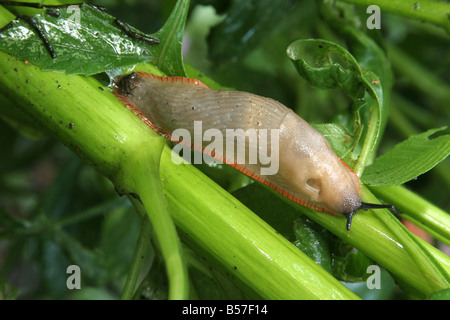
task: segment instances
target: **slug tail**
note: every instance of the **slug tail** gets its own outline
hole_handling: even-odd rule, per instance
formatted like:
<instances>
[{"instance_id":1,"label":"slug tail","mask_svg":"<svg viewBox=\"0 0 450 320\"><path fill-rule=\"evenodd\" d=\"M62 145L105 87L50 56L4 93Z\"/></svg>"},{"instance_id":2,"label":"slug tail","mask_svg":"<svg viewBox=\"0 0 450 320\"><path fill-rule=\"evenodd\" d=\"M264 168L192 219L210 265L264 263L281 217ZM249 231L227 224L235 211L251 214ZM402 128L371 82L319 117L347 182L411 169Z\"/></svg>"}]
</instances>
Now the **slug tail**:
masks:
<instances>
[{"instance_id":1,"label":"slug tail","mask_svg":"<svg viewBox=\"0 0 450 320\"><path fill-rule=\"evenodd\" d=\"M137 108L130 98L130 96L135 88L140 85L140 79L147 78L151 78L163 82L178 83L176 82L188 83L200 86L200 87L209 88L206 84L196 79L194 79L176 76L175 77L159 76L150 73L142 72L134 72L127 75L120 76L115 79L113 86L113 92L120 102L136 115L146 124L156 132L177 143L180 142L172 140L170 133L165 131L154 124L152 119L148 118L144 112Z\"/></svg>"}]
</instances>

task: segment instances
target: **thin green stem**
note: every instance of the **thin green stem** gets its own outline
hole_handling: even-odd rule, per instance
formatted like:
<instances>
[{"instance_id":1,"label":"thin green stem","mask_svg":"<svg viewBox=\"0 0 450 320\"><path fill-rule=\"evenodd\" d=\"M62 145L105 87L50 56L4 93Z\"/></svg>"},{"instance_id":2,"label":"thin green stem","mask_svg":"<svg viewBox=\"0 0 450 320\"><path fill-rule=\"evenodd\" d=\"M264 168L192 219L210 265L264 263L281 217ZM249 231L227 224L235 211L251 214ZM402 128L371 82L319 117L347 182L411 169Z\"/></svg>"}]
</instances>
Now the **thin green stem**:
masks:
<instances>
[{"instance_id":1,"label":"thin green stem","mask_svg":"<svg viewBox=\"0 0 450 320\"><path fill-rule=\"evenodd\" d=\"M396 130L404 137L406 138L412 135L419 133L416 128L407 117L405 112L402 112L398 106L404 102L403 98L397 95L393 95L392 100L392 106L390 110L389 121L391 126Z\"/></svg>"},{"instance_id":2,"label":"thin green stem","mask_svg":"<svg viewBox=\"0 0 450 320\"><path fill-rule=\"evenodd\" d=\"M60 219L56 221L51 225L54 227L58 226L60 227L64 227L68 225L78 223L104 213L117 207L125 205L126 199L122 198L115 198L111 200L102 204L83 211L79 213L72 215L68 215L67 217Z\"/></svg>"},{"instance_id":3,"label":"thin green stem","mask_svg":"<svg viewBox=\"0 0 450 320\"><path fill-rule=\"evenodd\" d=\"M132 263L121 298L123 300L131 300L134 295L136 286L138 279L144 260L146 254L150 245L151 232L152 232L151 224L146 216L144 216L139 236L135 250Z\"/></svg>"},{"instance_id":4,"label":"thin green stem","mask_svg":"<svg viewBox=\"0 0 450 320\"><path fill-rule=\"evenodd\" d=\"M413 192L402 186L391 186L387 187L369 187L379 198L384 200L387 203L395 203L398 210L405 214L401 214L402 217L413 222L417 223L420 227L429 232L438 239L447 244L450 245L450 215Z\"/></svg>"},{"instance_id":5,"label":"thin green stem","mask_svg":"<svg viewBox=\"0 0 450 320\"><path fill-rule=\"evenodd\" d=\"M412 239L403 232L408 232L388 210L370 210L366 212L362 211L355 215L353 219L352 230L346 231L344 227L345 219L338 217L330 217L324 214L319 214L311 209L304 209L299 207L308 217L324 226L338 236L356 247L385 268L404 281L406 279L408 284L422 292L425 296L436 290L447 288L446 276L450 271L448 256L420 239ZM367 188L362 187L362 199L367 202L376 203L377 199ZM421 247L420 260L416 262L417 241ZM424 256L438 265L437 270L435 266L424 262ZM386 240L392 244L386 246Z\"/></svg>"},{"instance_id":6,"label":"thin green stem","mask_svg":"<svg viewBox=\"0 0 450 320\"><path fill-rule=\"evenodd\" d=\"M397 219L394 219L392 215L379 214L378 216L392 233L403 247L409 255L414 263L422 273L429 281L427 283L429 293L450 287L450 278L448 273L428 251L420 240L408 231ZM365 198L364 200L375 204L378 199L369 192L365 192L367 200Z\"/></svg>"},{"instance_id":7,"label":"thin green stem","mask_svg":"<svg viewBox=\"0 0 450 320\"><path fill-rule=\"evenodd\" d=\"M380 118L379 113L379 109L376 102L376 98L374 97L375 101L372 103L370 120L368 122L367 130L363 145L360 154L356 163L353 169L358 176L361 177L364 169L368 162L374 155L374 149L378 138L379 132L379 120Z\"/></svg>"},{"instance_id":8,"label":"thin green stem","mask_svg":"<svg viewBox=\"0 0 450 320\"><path fill-rule=\"evenodd\" d=\"M129 174L126 174L123 183L123 187L130 188L138 195L146 210L148 216L152 224L156 238L166 265L166 269L169 282L169 299L187 299L189 294L187 268L184 259L180 240L172 218L168 211L166 201L164 197L160 174L159 175L160 159L161 153L165 144L165 138L158 136L150 140L152 143L144 142L130 158L125 170Z\"/></svg>"},{"instance_id":9,"label":"thin green stem","mask_svg":"<svg viewBox=\"0 0 450 320\"><path fill-rule=\"evenodd\" d=\"M367 7L371 5L375 5L379 6L382 12L387 12L413 19L428 22L443 28L450 34L450 20L448 16L450 10L450 6L447 2L440 1L420 0L422 1L412 0L341 0L341 1L355 4Z\"/></svg>"}]
</instances>

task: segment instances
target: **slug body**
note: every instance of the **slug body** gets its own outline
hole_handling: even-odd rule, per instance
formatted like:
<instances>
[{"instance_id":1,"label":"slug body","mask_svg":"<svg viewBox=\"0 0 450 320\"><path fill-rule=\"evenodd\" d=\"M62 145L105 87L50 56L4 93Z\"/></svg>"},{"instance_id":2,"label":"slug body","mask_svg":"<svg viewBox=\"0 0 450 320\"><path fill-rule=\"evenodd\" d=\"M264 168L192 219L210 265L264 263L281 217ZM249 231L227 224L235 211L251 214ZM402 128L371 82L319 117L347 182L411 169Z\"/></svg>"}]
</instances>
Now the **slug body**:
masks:
<instances>
[{"instance_id":1,"label":"slug body","mask_svg":"<svg viewBox=\"0 0 450 320\"><path fill-rule=\"evenodd\" d=\"M350 228L352 215L364 206L360 196L360 184L357 176L332 150L324 136L291 110L275 100L245 92L222 90L213 90L197 80L178 77L160 77L146 73L134 73L117 79L114 91L119 100L156 131L171 139L173 130L184 128L194 135L194 121L202 121L203 130L214 128L220 130L225 138L227 129L278 129L278 151L269 143L269 152L279 152L279 167L277 173L272 175L261 175L260 170L263 165L259 163L249 164L238 164L236 159L227 159L226 154L215 151L211 155L231 165L251 177L267 185L291 200L319 211L334 215L344 215L348 218L347 229ZM258 147L246 140L244 148L248 151ZM206 142L201 151L205 152Z\"/></svg>"}]
</instances>

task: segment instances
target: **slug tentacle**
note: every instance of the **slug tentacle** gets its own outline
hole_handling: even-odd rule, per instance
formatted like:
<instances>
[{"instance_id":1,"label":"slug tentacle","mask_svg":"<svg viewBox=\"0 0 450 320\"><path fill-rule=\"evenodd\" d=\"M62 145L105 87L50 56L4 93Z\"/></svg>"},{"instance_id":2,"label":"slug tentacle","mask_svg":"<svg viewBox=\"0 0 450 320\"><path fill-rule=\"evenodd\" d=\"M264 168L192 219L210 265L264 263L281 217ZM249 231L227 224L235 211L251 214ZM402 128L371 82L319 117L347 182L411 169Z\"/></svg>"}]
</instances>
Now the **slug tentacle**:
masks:
<instances>
[{"instance_id":1,"label":"slug tentacle","mask_svg":"<svg viewBox=\"0 0 450 320\"><path fill-rule=\"evenodd\" d=\"M388 205L376 204L361 202L361 205L359 209L362 209L367 211L369 209L381 209L383 208L392 210L396 211L395 207L392 205Z\"/></svg>"},{"instance_id":2,"label":"slug tentacle","mask_svg":"<svg viewBox=\"0 0 450 320\"><path fill-rule=\"evenodd\" d=\"M324 136L291 110L275 100L246 92L226 90L213 90L198 80L179 77L160 77L148 73L138 72L119 77L114 84L114 92L117 98L154 130L175 142L188 145L228 164L254 179L268 186L289 199L318 211L334 215L343 215L347 217L347 229L350 229L353 215L360 209L383 208L388 206L367 204L361 201L359 178L333 151ZM200 130L214 132L218 144L211 147L211 139L201 139L200 145L194 145L198 126ZM180 141L179 136L174 134L179 129L188 132L193 139ZM269 156L276 160L276 164L266 162ZM244 157L240 157L239 151L244 152ZM265 136L265 145L260 144ZM256 153L259 157L252 158Z\"/></svg>"}]
</instances>

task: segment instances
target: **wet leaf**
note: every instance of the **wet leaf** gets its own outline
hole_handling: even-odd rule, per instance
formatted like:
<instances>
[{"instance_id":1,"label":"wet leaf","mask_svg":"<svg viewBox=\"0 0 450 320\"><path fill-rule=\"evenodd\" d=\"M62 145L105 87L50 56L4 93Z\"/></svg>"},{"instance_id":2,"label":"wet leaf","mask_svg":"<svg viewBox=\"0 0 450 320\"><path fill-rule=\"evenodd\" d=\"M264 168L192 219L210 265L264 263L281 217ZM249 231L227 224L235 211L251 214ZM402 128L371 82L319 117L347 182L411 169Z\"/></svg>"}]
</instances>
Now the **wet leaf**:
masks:
<instances>
[{"instance_id":1,"label":"wet leaf","mask_svg":"<svg viewBox=\"0 0 450 320\"><path fill-rule=\"evenodd\" d=\"M325 136L330 145L333 150L340 158L345 159L349 157L350 150L353 148L354 144L353 142L354 140L353 136L348 132L346 128L338 124L327 123L323 124L312 124L312 126Z\"/></svg>"},{"instance_id":2,"label":"wet leaf","mask_svg":"<svg viewBox=\"0 0 450 320\"><path fill-rule=\"evenodd\" d=\"M44 31L57 56L54 60L43 42L34 29L23 19L13 20L10 27L3 30L0 34L0 49L28 61L44 70L61 71L70 74L81 74L90 75L102 72L106 70L133 65L142 62L154 59L153 51L156 46L143 41L130 38L114 22L114 17L91 6L84 4L80 6L76 5L52 10L58 13L59 17L48 14L46 9L32 17Z\"/></svg>"},{"instance_id":3,"label":"wet leaf","mask_svg":"<svg viewBox=\"0 0 450 320\"><path fill-rule=\"evenodd\" d=\"M450 153L450 135L443 135L430 140L430 136L446 128L439 128L437 129L432 129L420 134L411 136L410 138L398 144L391 150L376 159L373 164L367 167L361 179L365 184L376 186L399 185L415 178L431 169L446 158Z\"/></svg>"},{"instance_id":4,"label":"wet leaf","mask_svg":"<svg viewBox=\"0 0 450 320\"><path fill-rule=\"evenodd\" d=\"M332 272L332 258L328 242L329 240L329 234L327 230L320 227L304 216L294 221L294 231L296 238L294 245L306 254L320 266L329 272Z\"/></svg>"},{"instance_id":5,"label":"wet leaf","mask_svg":"<svg viewBox=\"0 0 450 320\"><path fill-rule=\"evenodd\" d=\"M365 255L365 254L338 238L332 238L329 242L331 253L332 251L333 267L333 275L341 281L352 282L357 282L365 280L370 274L367 273L367 267L375 263Z\"/></svg>"},{"instance_id":6,"label":"wet leaf","mask_svg":"<svg viewBox=\"0 0 450 320\"><path fill-rule=\"evenodd\" d=\"M349 96L353 102L353 109L355 113L357 115L360 109L367 105L370 98L366 93L367 84L364 79L363 72L354 57L345 49L341 46L330 41L315 39L300 39L291 43L286 50L288 56L291 60L299 73L311 86L323 89L341 88L345 94ZM328 133L339 133L336 137L331 134L327 135L334 151L351 164L351 154L359 140L361 127L360 118L355 116L354 133L344 132L344 128L337 125L333 126L320 126L316 127L326 136L326 131L333 130Z\"/></svg>"},{"instance_id":7,"label":"wet leaf","mask_svg":"<svg viewBox=\"0 0 450 320\"><path fill-rule=\"evenodd\" d=\"M343 91L354 99L362 99L364 92L361 84L362 72L357 62L349 52L339 45L329 41L316 39L301 39L293 42L287 47L287 55L292 60L300 75L307 80L311 86L323 89L329 89L339 87L343 89Z\"/></svg>"},{"instance_id":8,"label":"wet leaf","mask_svg":"<svg viewBox=\"0 0 450 320\"><path fill-rule=\"evenodd\" d=\"M170 16L162 28L155 34L161 40L161 44L153 49L156 57L155 62L156 66L168 75L171 76L187 76L184 66L182 48L184 28L189 7L189 0L179 0L176 4Z\"/></svg>"}]
</instances>

